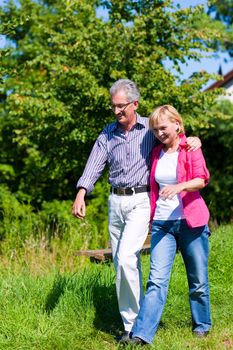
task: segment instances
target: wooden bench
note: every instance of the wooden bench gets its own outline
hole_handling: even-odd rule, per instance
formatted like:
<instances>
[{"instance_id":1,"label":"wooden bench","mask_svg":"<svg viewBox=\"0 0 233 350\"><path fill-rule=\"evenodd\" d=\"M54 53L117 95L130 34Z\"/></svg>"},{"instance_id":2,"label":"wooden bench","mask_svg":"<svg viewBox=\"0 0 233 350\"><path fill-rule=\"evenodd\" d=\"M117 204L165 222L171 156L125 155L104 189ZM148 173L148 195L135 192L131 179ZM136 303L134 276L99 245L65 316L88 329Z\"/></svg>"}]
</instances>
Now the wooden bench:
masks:
<instances>
[{"instance_id":1,"label":"wooden bench","mask_svg":"<svg viewBox=\"0 0 233 350\"><path fill-rule=\"evenodd\" d=\"M84 256L89 257L91 262L96 262L111 261L112 259L112 251L110 247L105 249L91 250L81 250L77 251L75 255L78 256ZM150 252L150 235L148 235L144 243L142 250L141 249L141 254L149 254Z\"/></svg>"}]
</instances>

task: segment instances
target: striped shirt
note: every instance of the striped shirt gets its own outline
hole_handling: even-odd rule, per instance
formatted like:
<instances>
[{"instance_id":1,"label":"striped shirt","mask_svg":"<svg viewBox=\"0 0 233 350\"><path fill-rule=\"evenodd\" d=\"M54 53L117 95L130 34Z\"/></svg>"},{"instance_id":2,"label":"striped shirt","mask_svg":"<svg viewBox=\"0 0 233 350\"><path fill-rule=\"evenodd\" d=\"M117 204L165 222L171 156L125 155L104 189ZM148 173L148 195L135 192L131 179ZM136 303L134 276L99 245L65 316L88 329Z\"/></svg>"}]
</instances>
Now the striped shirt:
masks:
<instances>
[{"instance_id":1,"label":"striped shirt","mask_svg":"<svg viewBox=\"0 0 233 350\"><path fill-rule=\"evenodd\" d=\"M107 164L109 168L109 172L108 181L111 186L124 188L141 186L149 184L150 153L155 144L156 140L152 132L149 128L148 118L144 118L137 114L137 122L128 133L125 133L120 129L117 121L106 126L102 132L98 137L93 147L87 162L83 173L77 184L77 188L81 187L85 188L88 192L92 191L95 183L102 173Z\"/></svg>"}]
</instances>

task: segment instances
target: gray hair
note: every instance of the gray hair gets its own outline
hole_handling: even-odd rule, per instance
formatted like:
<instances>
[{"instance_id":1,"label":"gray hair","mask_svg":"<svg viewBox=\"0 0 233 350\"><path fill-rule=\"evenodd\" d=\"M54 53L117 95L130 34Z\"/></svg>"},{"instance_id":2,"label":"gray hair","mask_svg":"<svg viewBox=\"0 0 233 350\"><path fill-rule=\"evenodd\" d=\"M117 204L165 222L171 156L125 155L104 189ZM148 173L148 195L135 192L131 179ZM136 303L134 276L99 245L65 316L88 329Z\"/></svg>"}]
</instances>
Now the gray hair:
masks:
<instances>
[{"instance_id":1,"label":"gray hair","mask_svg":"<svg viewBox=\"0 0 233 350\"><path fill-rule=\"evenodd\" d=\"M128 79L119 79L114 83L110 89L110 93L111 97L120 91L122 91L122 90L126 93L128 102L139 101L140 97L140 93L136 84L132 81Z\"/></svg>"}]
</instances>

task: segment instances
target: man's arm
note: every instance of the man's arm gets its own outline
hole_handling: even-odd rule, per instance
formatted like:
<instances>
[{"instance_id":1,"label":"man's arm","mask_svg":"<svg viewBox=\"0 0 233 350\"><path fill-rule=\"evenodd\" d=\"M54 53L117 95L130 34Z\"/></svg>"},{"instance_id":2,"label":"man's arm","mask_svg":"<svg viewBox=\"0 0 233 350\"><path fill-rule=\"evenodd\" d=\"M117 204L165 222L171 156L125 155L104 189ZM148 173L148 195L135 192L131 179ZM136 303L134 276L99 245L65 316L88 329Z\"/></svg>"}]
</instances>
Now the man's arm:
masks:
<instances>
[{"instance_id":1,"label":"man's arm","mask_svg":"<svg viewBox=\"0 0 233 350\"><path fill-rule=\"evenodd\" d=\"M87 162L83 173L77 184L78 192L74 201L72 209L72 214L76 217L82 219L85 217L86 212L85 195L89 192L91 192L93 188L95 183L102 173L104 168L107 161L107 154L106 139L103 133L99 135L99 136L94 145Z\"/></svg>"},{"instance_id":2,"label":"man's arm","mask_svg":"<svg viewBox=\"0 0 233 350\"><path fill-rule=\"evenodd\" d=\"M93 190L94 186L95 183L102 173L107 161L107 151L106 138L104 134L102 134L104 133L100 134L95 143L90 154L88 159L84 170L82 175L79 179L77 183L77 188L85 188L87 193L91 192Z\"/></svg>"}]
</instances>

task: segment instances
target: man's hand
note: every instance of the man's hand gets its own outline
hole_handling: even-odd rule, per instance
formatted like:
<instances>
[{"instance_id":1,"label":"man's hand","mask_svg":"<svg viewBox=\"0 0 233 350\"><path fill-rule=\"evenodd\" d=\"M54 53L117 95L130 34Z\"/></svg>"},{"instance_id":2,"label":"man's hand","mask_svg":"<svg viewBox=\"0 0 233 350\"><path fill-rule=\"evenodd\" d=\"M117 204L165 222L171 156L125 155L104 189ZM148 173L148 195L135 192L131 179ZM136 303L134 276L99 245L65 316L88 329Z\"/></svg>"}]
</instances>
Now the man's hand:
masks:
<instances>
[{"instance_id":1,"label":"man's hand","mask_svg":"<svg viewBox=\"0 0 233 350\"><path fill-rule=\"evenodd\" d=\"M195 151L201 147L202 145L201 140L197 137L188 137L187 140L187 150L190 151Z\"/></svg>"},{"instance_id":2,"label":"man's hand","mask_svg":"<svg viewBox=\"0 0 233 350\"><path fill-rule=\"evenodd\" d=\"M86 190L87 189L81 188L78 192L75 200L73 204L72 213L72 215L78 218L82 219L85 217L86 211L86 206L84 198L85 198Z\"/></svg>"}]
</instances>

